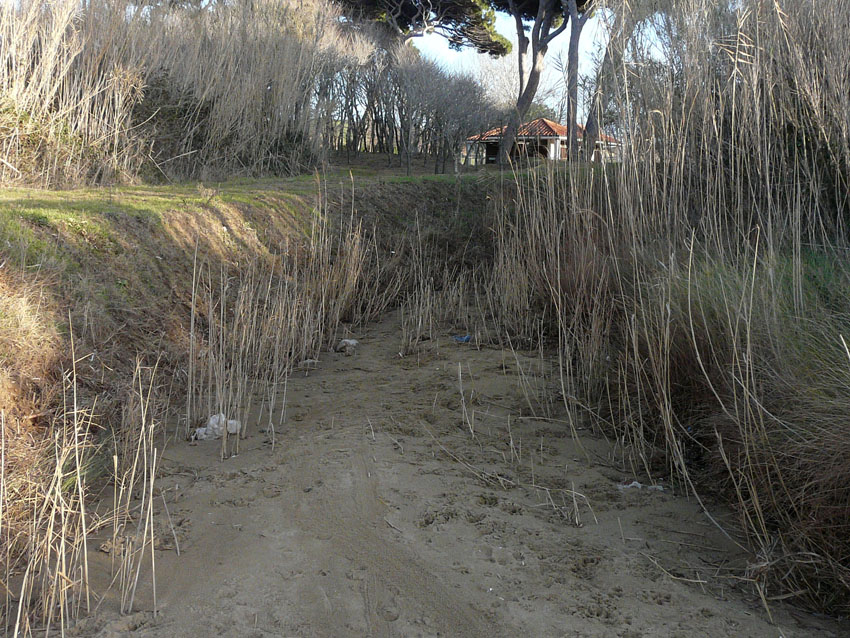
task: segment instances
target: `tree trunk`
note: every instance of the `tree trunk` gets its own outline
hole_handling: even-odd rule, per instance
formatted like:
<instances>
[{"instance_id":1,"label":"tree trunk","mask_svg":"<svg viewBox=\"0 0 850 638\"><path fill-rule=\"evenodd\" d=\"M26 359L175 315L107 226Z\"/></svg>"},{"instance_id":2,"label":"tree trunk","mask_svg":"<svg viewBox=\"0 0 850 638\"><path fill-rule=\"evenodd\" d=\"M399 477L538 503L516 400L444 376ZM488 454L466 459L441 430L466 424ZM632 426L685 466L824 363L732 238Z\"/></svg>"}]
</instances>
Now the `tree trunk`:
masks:
<instances>
[{"instance_id":1,"label":"tree trunk","mask_svg":"<svg viewBox=\"0 0 850 638\"><path fill-rule=\"evenodd\" d=\"M408 130L407 137L405 142L406 158L406 173L409 177L411 174L411 149L413 138L413 125L411 121L408 125Z\"/></svg>"},{"instance_id":2,"label":"tree trunk","mask_svg":"<svg viewBox=\"0 0 850 638\"><path fill-rule=\"evenodd\" d=\"M578 154L578 138L577 115L578 93L578 56L580 36L590 14L586 10L579 18L576 0L569 0L566 4L569 13L570 23L570 40L568 49L567 84L568 101L567 106L568 141L568 156L570 161L574 161Z\"/></svg>"},{"instance_id":3,"label":"tree trunk","mask_svg":"<svg viewBox=\"0 0 850 638\"><path fill-rule=\"evenodd\" d=\"M526 36L522 17L514 0L509 0L510 12L515 19L518 43L520 86L517 102L501 140L499 152L499 162L503 165L509 161L510 152L514 145L519 127L529 110L537 91L544 66L544 59L549 43L565 30L570 20L576 13L576 0L552 0L539 2L537 14L531 28L531 40ZM526 79L523 74L523 55L530 44L531 50L531 66ZM566 1L572 4L571 14L563 17L563 22L553 30L553 25L561 14Z\"/></svg>"},{"instance_id":4,"label":"tree trunk","mask_svg":"<svg viewBox=\"0 0 850 638\"><path fill-rule=\"evenodd\" d=\"M518 41L517 49L518 63L518 71L519 83L517 92L517 96L521 95L524 89L524 66L523 57L527 52L529 40L525 35L523 25L522 18L518 15L514 15L515 19Z\"/></svg>"},{"instance_id":5,"label":"tree trunk","mask_svg":"<svg viewBox=\"0 0 850 638\"><path fill-rule=\"evenodd\" d=\"M572 20L570 39L568 50L568 70L567 87L568 91L567 114L568 136L568 154L570 161L574 161L578 154L578 135L577 117L578 95L578 59L580 35L586 21L586 16L576 20Z\"/></svg>"},{"instance_id":6,"label":"tree trunk","mask_svg":"<svg viewBox=\"0 0 850 638\"><path fill-rule=\"evenodd\" d=\"M510 153L514 145L519 127L531 106L539 85L544 64L545 49L533 53L532 67L529 71L526 84L517 101L516 106L511 115L507 126L501 140L499 152L499 164L508 165Z\"/></svg>"}]
</instances>

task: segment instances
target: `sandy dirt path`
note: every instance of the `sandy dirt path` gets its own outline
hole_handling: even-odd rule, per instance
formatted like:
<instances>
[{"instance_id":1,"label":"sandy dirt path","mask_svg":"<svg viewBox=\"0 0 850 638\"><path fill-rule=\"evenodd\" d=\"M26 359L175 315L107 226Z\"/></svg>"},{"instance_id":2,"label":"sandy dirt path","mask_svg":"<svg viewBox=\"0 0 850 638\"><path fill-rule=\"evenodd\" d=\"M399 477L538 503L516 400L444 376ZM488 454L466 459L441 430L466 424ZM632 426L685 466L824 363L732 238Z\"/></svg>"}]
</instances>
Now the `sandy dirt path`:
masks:
<instances>
[{"instance_id":1,"label":"sandy dirt path","mask_svg":"<svg viewBox=\"0 0 850 638\"><path fill-rule=\"evenodd\" d=\"M565 423L532 414L524 395L535 390L537 358L454 343L448 334L423 344L419 355L399 358L400 327L393 317L356 336L361 344L353 356L327 352L313 371L294 376L289 382L286 425L272 449L267 436L252 424L239 456L220 462L218 442L172 443L165 450L160 487L168 500L174 533L163 512L157 515L157 616L153 618L150 586L140 593L136 615L116 617L114 595L107 596L98 615L78 625L76 635L165 637L392 636L494 637L821 636L850 636L850 627L775 603L771 625L761 604L731 576L745 556L709 522L697 503L672 492L629 485L632 479L612 462L609 444L584 432L578 446ZM92 571L107 579L109 555L93 551Z\"/></svg>"}]
</instances>

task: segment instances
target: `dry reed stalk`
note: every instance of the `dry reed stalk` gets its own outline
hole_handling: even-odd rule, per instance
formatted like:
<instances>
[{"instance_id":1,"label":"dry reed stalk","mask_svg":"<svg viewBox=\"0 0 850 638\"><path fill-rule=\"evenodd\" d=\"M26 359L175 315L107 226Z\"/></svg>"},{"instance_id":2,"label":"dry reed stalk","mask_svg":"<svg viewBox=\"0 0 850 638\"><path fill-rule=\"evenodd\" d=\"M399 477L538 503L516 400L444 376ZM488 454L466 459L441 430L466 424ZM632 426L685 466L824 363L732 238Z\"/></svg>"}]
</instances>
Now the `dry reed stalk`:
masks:
<instances>
[{"instance_id":1,"label":"dry reed stalk","mask_svg":"<svg viewBox=\"0 0 850 638\"><path fill-rule=\"evenodd\" d=\"M154 441L157 425L153 415L154 381L157 365L147 370L138 359L134 374L133 386L125 415L134 429L124 428L122 432L129 433L118 447L125 462L120 464L118 454L112 459L116 472L113 493L111 553L113 570L113 580L110 588L117 582L119 591L120 609L122 613L130 613L133 608L146 550L150 549L151 571L151 582L155 614L156 609L155 556L154 552L153 503L158 465L158 452ZM144 382L145 374L149 377L146 387ZM138 518L134 519L133 513L139 511Z\"/></svg>"},{"instance_id":2,"label":"dry reed stalk","mask_svg":"<svg viewBox=\"0 0 850 638\"><path fill-rule=\"evenodd\" d=\"M606 79L610 109L624 142L622 161L598 166L579 165L518 175L516 204L496 210L496 250L490 306L497 325L515 340L539 341L534 321L541 321L558 351L560 393L573 423L583 411L598 429L612 431L619 448L637 473L665 476L702 499L712 486L737 507L753 558L760 596L766 601L786 594L804 603L844 614L850 606L850 574L841 558L847 551L846 485L850 485L846 429L839 414L850 404L850 379L840 335L847 330L846 306L850 284L846 255L850 145L846 133L850 115L850 79L835 71L850 65L850 49L839 34L850 21L850 7L755 0L739 3L681 0L664 9L662 22L638 18L640 27L619 45L643 65L613 71ZM661 74L646 44L656 40L674 72Z\"/></svg>"},{"instance_id":3,"label":"dry reed stalk","mask_svg":"<svg viewBox=\"0 0 850 638\"><path fill-rule=\"evenodd\" d=\"M221 442L221 459L238 452L240 438L246 437L250 424L265 422L270 444L275 445L276 427L284 426L288 376L306 361L316 361L322 348L335 346L338 332L346 325L362 325L393 302L403 280L403 274L389 273L380 258L377 239L364 234L361 223L351 216L339 225L332 224L329 210L320 208L312 219L304 241L292 239L267 261L254 260L232 274L222 267L216 277L200 255L197 269L199 273L192 299L193 318L206 326L204 338L196 337L191 353L192 383L188 391L195 394L186 406L207 405L208 416L223 414L226 420L237 419L241 425L239 436L234 439L232 450L226 431ZM185 421L199 423L198 418L187 414Z\"/></svg>"},{"instance_id":4,"label":"dry reed stalk","mask_svg":"<svg viewBox=\"0 0 850 638\"><path fill-rule=\"evenodd\" d=\"M132 489L124 479L135 472L135 463L121 476L118 455L114 457L115 480L114 495L127 496L124 505L116 502L113 510L104 517L96 517L87 506L89 477L94 471L96 459L102 454L102 444L97 444L92 435L98 428L94 420L95 406L83 407L78 391L75 342L72 342L72 366L64 376L64 408L52 425L52 458L46 457L43 462L50 475L43 479L33 472L26 493L31 510L23 553L24 563L13 564L10 545L6 545L4 577L6 632L14 636L32 635L37 629L49 634L53 627L63 632L78 618L91 612L93 593L89 587L88 535L109 521L120 526L130 517L129 500ZM2 486L0 490L0 527L5 533L10 530L6 465L6 414L0 420L3 429L2 444ZM142 442L146 449L151 449L153 425L144 402L141 416L150 421L149 432ZM148 485L153 485L155 471L147 473ZM9 590L13 582L16 594ZM150 401L150 387L145 401Z\"/></svg>"},{"instance_id":5,"label":"dry reed stalk","mask_svg":"<svg viewBox=\"0 0 850 638\"><path fill-rule=\"evenodd\" d=\"M369 36L342 32L337 8L328 2L294 3L284 0L238 1L200 11L176 5L144 7L128 2L26 0L0 5L0 39L5 43L0 57L0 136L3 152L0 181L37 181L43 185L137 179L140 173L154 171L167 178L213 172L294 173L314 164L325 142L321 134L337 115L324 100L313 102L314 93L339 86L334 80L347 67L365 65L374 47Z\"/></svg>"}]
</instances>

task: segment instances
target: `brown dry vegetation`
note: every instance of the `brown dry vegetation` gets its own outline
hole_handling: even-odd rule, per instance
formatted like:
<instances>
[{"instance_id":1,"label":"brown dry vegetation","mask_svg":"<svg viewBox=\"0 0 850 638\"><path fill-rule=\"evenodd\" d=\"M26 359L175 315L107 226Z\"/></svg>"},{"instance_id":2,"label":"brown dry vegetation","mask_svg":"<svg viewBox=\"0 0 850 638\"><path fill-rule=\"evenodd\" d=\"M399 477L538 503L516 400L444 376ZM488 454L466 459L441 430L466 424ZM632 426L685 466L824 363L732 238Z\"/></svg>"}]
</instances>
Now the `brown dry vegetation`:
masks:
<instances>
[{"instance_id":1,"label":"brown dry vegetation","mask_svg":"<svg viewBox=\"0 0 850 638\"><path fill-rule=\"evenodd\" d=\"M344 322L365 321L396 301L402 308L402 354L413 353L441 321L464 328L476 342L538 348L557 362L551 379L536 389L523 386L530 409L562 409L573 429L586 420L611 441L628 470L643 477L664 477L705 504L709 493L733 504L739 516L737 531L751 555L744 577L765 602L787 599L840 615L850 610L850 463L850 370L847 249L850 95L846 3L680 0L627 34L619 45L633 62L608 77L606 112L626 140L623 162L601 166L539 167L509 178L358 181L336 175L319 183L308 180L193 187L62 193L11 190L2 194L4 378L9 410L4 428L4 524L16 540L54 520L11 511L5 503L57 502L56 471L66 457L49 446L50 427L75 444L99 427L113 427L119 435L154 422L180 422L185 433L194 423L193 400L232 414L285 379L287 370L342 334ZM237 148L257 142L260 125L228 139ZM22 487L11 481L26 466L36 468ZM271 308L271 327L260 326L257 312ZM138 449L139 436L123 441L115 449ZM222 148L213 144L198 156L213 159ZM263 148L258 166L278 156ZM59 123L48 139L64 140ZM69 411L67 397L74 388L77 399ZM77 356L69 353L72 326ZM85 466L76 461L76 485Z\"/></svg>"},{"instance_id":2,"label":"brown dry vegetation","mask_svg":"<svg viewBox=\"0 0 850 638\"><path fill-rule=\"evenodd\" d=\"M403 351L412 353L440 325L471 333L477 343L542 347L556 359L555 376L538 388L524 387L530 410L564 411L573 427L589 421L615 443L636 475L677 478L684 489L740 501L741 525L754 549L749 576L766 599L791 590L814 605L841 609L843 577L828 523L841 492L842 434L818 425L836 417L845 376L845 350L828 336L842 333L841 304L823 285L842 275L841 265L807 256L805 302L819 320L795 329L800 341L789 342L781 327L795 325L791 276L779 279L773 292L752 287L763 274L752 252L744 252L744 274L735 275L734 261L715 263L685 236L681 257L658 270L657 234L647 233L635 250L634 219L611 194L631 187L623 172L582 168L566 171L535 170L503 182L501 177L450 179L351 179L348 175L221 186L118 190L104 196L85 192L7 192L6 226L18 249L4 253L20 285L29 280L29 299L19 293L16 308L37 308L36 317L20 317L16 323L46 326L50 373L41 377L40 396L53 400L26 409L48 413L27 429L6 429L8 472L15 471L14 453L44 471L28 475L28 490L49 481L53 465L43 435L68 412L58 403L69 366L69 310L77 354L77 384L81 406L97 406L95 419L82 419L90 428L112 428L117 437L110 450L133 450L140 403L146 403L150 422L174 424L182 437L198 415L222 411L239 416L255 401L272 406L283 397L266 394L297 364L333 342L346 322L365 321L393 303L402 303ZM755 379L748 411L741 412L739 368L745 364ZM152 394L138 391L139 362L159 366ZM7 530L33 524L7 510ZM760 420L735 421L735 414L751 415L764 409ZM25 364L32 350L8 347ZM762 553L766 541L776 553L770 565ZM228 351L225 357L210 356L216 343ZM263 344L285 343L282 356ZM260 308L267 321L258 323L250 308ZM766 419L782 419L782 430L773 429ZM190 339L192 307L195 311L195 339ZM187 387L195 406L184 406Z\"/></svg>"},{"instance_id":3,"label":"brown dry vegetation","mask_svg":"<svg viewBox=\"0 0 850 638\"><path fill-rule=\"evenodd\" d=\"M459 206L463 219L474 220L486 199L486 182L465 179L449 192L441 180L367 182L354 188L355 202L351 201L352 182L345 176L321 184L310 178L286 182L252 183L249 189L236 184L215 189L183 187L160 190L141 188L100 193L85 190L72 192L6 191L2 194L5 234L2 331L5 384L19 390L3 401L6 408L21 417L21 400L26 397L21 379L13 378L10 371L25 371L29 379L40 378L45 388L56 382L55 371L69 363L69 314L77 348L87 358L78 374L88 393L117 396L109 384L124 384L132 374L134 355L185 357L186 334L192 299L192 279L196 249L199 263L235 274L250 264L271 265L289 245L309 242L312 224L332 207L335 229L348 212L363 220L363 241L368 245L376 224L381 223L380 244L385 250L412 228L407 211L440 220L432 225L437 235L465 239L453 232L458 216L446 211ZM101 412L108 420L116 407L101 401ZM402 213L398 201L418 202ZM39 397L38 385L28 395Z\"/></svg>"},{"instance_id":4,"label":"brown dry vegetation","mask_svg":"<svg viewBox=\"0 0 850 638\"><path fill-rule=\"evenodd\" d=\"M322 164L334 149L355 157L363 149L401 156L410 170L414 155L427 154L431 168L445 172L454 163L456 147L471 133L488 128L496 110L485 98L481 85L462 74L448 72L397 43L384 31L367 22L343 21L334 2L273 0L214 3L199 7L184 3L91 2L26 0L0 7L0 150L0 183L52 187L197 179L223 179L237 175L294 175Z\"/></svg>"},{"instance_id":5,"label":"brown dry vegetation","mask_svg":"<svg viewBox=\"0 0 850 638\"><path fill-rule=\"evenodd\" d=\"M740 512L740 529L754 554L747 576L766 599L787 594L814 607L844 611L848 593L846 491L850 475L848 435L840 414L846 409L850 362L843 335L848 334L846 261L832 248L802 252L795 284L794 259L782 249L773 254L760 243L740 246L738 256L705 245L696 226L693 236L671 241L656 223L637 234L631 224L648 222L592 197L602 181L630 179L622 174L590 176L581 172L541 179L539 189L530 184L518 189L532 196L501 217L496 260L501 266L490 295L502 301L493 318L514 335L548 334L560 353L559 395L572 419L588 418L622 448L626 464L640 476L675 477L685 490L730 501ZM571 215L564 217L562 198L570 199ZM795 304L795 285L804 291Z\"/></svg>"},{"instance_id":6,"label":"brown dry vegetation","mask_svg":"<svg viewBox=\"0 0 850 638\"><path fill-rule=\"evenodd\" d=\"M847 246L849 89L846 68L850 51L840 36L850 17L846 5L822 11L811 3L750 2L736 8L695 0L676 3L641 37L661 40L670 71L640 49L648 40L626 43L647 71L616 78L615 99L629 134L624 162L595 172L579 167L520 178L518 202L498 206L495 297L501 300L501 324L519 335L549 334L558 345L561 365L560 394L568 413L589 416L602 431L611 432L634 471L678 478L682 486L699 497L712 492L735 505L752 559L746 575L765 601L785 597L819 609L847 614L850 588L848 505L850 438L845 419L850 383ZM715 34L710 47L703 46L706 32Z\"/></svg>"},{"instance_id":7,"label":"brown dry vegetation","mask_svg":"<svg viewBox=\"0 0 850 638\"><path fill-rule=\"evenodd\" d=\"M403 249L390 258L391 246L401 248L410 223L393 202L419 201L418 214L434 221L435 237L446 238L459 209L472 220L485 201L489 180L461 180L448 191L443 180L353 182L343 172L336 178L225 185L213 190L201 186L62 192L4 191L1 204L4 228L2 317L3 495L4 581L9 583L6 611L18 596L21 575L34 554L22 540L40 535L53 518L32 517L38 503L49 498L57 461L51 439L71 419L75 424L70 431L100 446L95 464L83 463L89 488L111 475L109 455L117 454L118 477L133 470L140 424L178 423L181 436L195 423L184 398L191 384L197 405L221 395L221 386L209 394L205 375L215 367L221 378L261 379L263 369L275 371L269 382L281 380L287 371L335 339L339 324L365 321L394 302L405 276ZM245 396L260 395L260 387L226 387L225 411L246 409ZM224 334L233 350L223 359L210 354ZM264 300L262 316L250 310Z\"/></svg>"}]
</instances>

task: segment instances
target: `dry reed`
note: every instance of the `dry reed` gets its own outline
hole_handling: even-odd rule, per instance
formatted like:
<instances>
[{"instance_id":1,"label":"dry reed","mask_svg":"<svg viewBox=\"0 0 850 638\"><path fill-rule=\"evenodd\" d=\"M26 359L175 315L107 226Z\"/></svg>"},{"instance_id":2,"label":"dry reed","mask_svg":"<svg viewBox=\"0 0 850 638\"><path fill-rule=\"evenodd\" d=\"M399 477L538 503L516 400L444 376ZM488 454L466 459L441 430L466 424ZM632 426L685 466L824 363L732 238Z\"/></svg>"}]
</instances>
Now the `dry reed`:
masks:
<instances>
[{"instance_id":1,"label":"dry reed","mask_svg":"<svg viewBox=\"0 0 850 638\"><path fill-rule=\"evenodd\" d=\"M51 427L53 436L42 440L43 450L34 450L32 458L38 463L26 474L6 465L7 425L5 413L0 416L2 428L2 472L0 476L0 522L4 538L3 575L3 620L5 634L18 638L57 628L62 633L80 617L94 611L98 597L106 593L91 591L88 566L89 534L100 528L113 526L113 547L120 558L113 583L119 582L122 612L131 611L146 551L153 562L153 535L152 502L158 455L152 439L155 427L151 403L153 369L146 372L152 385L144 388L142 380L146 370L138 363L134 380L138 385L128 403L121 444L116 441L113 472L108 474L116 487L113 507L106 514L95 515L87 502L93 480L103 480L101 465L105 450L93 435L97 428L93 407L83 407L78 400L76 371L74 367L65 375L64 409ZM20 499L25 499L31 514L18 522L9 515L20 509Z\"/></svg>"},{"instance_id":2,"label":"dry reed","mask_svg":"<svg viewBox=\"0 0 850 638\"><path fill-rule=\"evenodd\" d=\"M560 393L572 421L581 416L613 435L636 473L668 476L701 499L711 493L736 505L742 534L752 551L749 575L764 600L785 597L840 614L850 609L850 572L847 567L850 438L843 415L850 406L850 365L840 338L850 332L846 309L850 279L846 258L850 108L850 51L845 40L850 8L844 3L750 1L735 3L682 0L644 21L626 44L634 59L609 78L608 115L616 119L624 143L622 161L599 166L543 167L517 176L519 194L498 209L494 273L496 322L508 333L535 341L538 334L548 335L560 358ZM670 66L663 71L656 52L646 54L654 40Z\"/></svg>"},{"instance_id":3,"label":"dry reed","mask_svg":"<svg viewBox=\"0 0 850 638\"><path fill-rule=\"evenodd\" d=\"M381 257L374 233L366 233L353 215L339 223L334 222L324 204L317 209L302 237L291 239L266 261L254 260L229 273L223 267L216 272L201 261L196 268L190 331L189 383L184 435L189 437L193 426L202 426L209 416L218 414L240 421L242 438L250 427L263 427L271 443L285 419L286 386L289 375L305 362L319 360L323 348L333 349L341 331L360 326L384 312L394 302L405 281L405 272ZM222 458L231 455L226 432L222 439ZM232 450L238 452L238 437Z\"/></svg>"}]
</instances>

